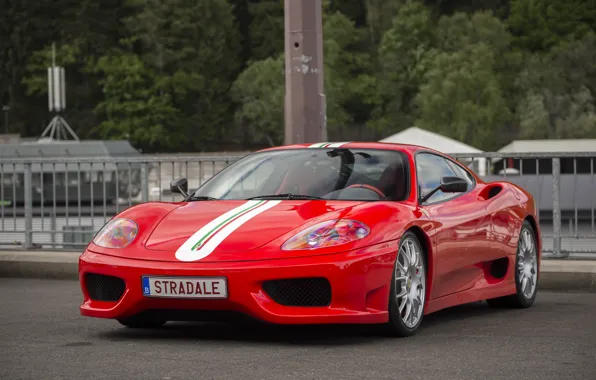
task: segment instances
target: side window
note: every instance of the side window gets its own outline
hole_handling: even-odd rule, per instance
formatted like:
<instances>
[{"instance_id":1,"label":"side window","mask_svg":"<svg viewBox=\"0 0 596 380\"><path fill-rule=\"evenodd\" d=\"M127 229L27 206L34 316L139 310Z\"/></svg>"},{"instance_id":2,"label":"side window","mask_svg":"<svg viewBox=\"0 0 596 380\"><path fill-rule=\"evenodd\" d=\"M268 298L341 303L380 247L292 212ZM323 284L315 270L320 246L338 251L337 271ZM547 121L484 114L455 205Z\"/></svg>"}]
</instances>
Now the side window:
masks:
<instances>
[{"instance_id":1,"label":"side window","mask_svg":"<svg viewBox=\"0 0 596 380\"><path fill-rule=\"evenodd\" d=\"M448 161L449 164L455 173L456 176L465 180L468 184L468 191L474 185L475 181L473 177L464 169L461 166L454 162L450 161Z\"/></svg>"},{"instance_id":2,"label":"side window","mask_svg":"<svg viewBox=\"0 0 596 380\"><path fill-rule=\"evenodd\" d=\"M428 193L439 186L441 182L441 178L447 176L458 176L453 170L445 159L434 154L426 153L421 153L416 156L416 164L418 188L420 194L424 195ZM450 198L455 196L454 194L444 193L439 190L425 202L428 203L432 203Z\"/></svg>"}]
</instances>

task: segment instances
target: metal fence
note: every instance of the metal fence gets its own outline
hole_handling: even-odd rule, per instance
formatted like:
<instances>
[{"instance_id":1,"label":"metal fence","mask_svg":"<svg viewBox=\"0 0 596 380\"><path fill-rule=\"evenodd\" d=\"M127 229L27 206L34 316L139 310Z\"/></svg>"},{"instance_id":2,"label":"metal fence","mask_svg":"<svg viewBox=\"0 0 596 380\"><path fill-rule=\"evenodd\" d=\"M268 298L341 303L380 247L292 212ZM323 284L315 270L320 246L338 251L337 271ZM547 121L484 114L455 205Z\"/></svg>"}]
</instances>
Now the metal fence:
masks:
<instances>
[{"instance_id":1,"label":"metal fence","mask_svg":"<svg viewBox=\"0 0 596 380\"><path fill-rule=\"evenodd\" d=\"M0 161L0 248L82 250L103 225L112 217L123 210L136 204L149 201L180 201L183 197L169 192L169 184L173 179L187 177L190 190L201 186L205 181L241 156L145 156L136 158L82 158L7 160ZM594 173L595 152L580 153L499 153L451 154L455 158L469 166L486 181L504 180L521 185L534 195L539 209L540 225L543 233L544 257L596 258L596 238L595 217L596 193Z\"/></svg>"}]
</instances>

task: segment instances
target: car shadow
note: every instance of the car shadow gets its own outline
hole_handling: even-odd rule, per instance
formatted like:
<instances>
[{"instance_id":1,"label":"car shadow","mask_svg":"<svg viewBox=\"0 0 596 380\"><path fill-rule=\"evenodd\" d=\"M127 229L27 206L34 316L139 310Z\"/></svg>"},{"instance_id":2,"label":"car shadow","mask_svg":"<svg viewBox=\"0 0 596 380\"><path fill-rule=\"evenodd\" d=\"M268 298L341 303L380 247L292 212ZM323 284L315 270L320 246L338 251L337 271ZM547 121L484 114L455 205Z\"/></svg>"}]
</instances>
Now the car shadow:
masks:
<instances>
[{"instance_id":1,"label":"car shadow","mask_svg":"<svg viewBox=\"0 0 596 380\"><path fill-rule=\"evenodd\" d=\"M193 322L170 322L164 326L156 329L130 329L116 324L116 328L97 333L98 338L113 341L137 341L141 340L162 341L194 341L198 340L209 341L249 342L255 344L318 345L334 346L357 344L376 342L394 338L385 336L371 325L275 325L256 323L215 323ZM516 312L514 310L490 308L485 302L478 302L458 306L442 310L426 316L417 334L407 339L434 333L444 325L452 322L465 324L466 319L488 317L496 314Z\"/></svg>"},{"instance_id":2,"label":"car shadow","mask_svg":"<svg viewBox=\"0 0 596 380\"><path fill-rule=\"evenodd\" d=\"M424 317L423 325L420 328L420 333L424 330L434 330L439 328L443 325L453 322L458 322L465 323L465 320L481 318L485 316L494 316L500 314L514 313L516 310L504 308L495 308L491 307L484 301L480 301L456 306L438 311Z\"/></svg>"},{"instance_id":3,"label":"car shadow","mask_svg":"<svg viewBox=\"0 0 596 380\"><path fill-rule=\"evenodd\" d=\"M116 341L130 340L135 341L141 340L164 341L218 341L241 342L259 344L316 345L348 345L369 342L376 337L370 333L372 327L359 325L302 325L284 326L254 323L213 323L191 322L170 322L161 328L144 330L119 327L108 331L104 331L98 334L100 338Z\"/></svg>"}]
</instances>

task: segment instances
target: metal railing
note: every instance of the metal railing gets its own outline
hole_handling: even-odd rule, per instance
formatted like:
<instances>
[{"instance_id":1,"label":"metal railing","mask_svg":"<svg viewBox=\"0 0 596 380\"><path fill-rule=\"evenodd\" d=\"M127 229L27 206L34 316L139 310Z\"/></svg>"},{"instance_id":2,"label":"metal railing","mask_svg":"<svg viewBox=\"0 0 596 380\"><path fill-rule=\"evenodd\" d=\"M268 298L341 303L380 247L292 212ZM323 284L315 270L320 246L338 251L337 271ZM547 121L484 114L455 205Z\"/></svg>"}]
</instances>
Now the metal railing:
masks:
<instances>
[{"instance_id":1,"label":"metal railing","mask_svg":"<svg viewBox=\"0 0 596 380\"><path fill-rule=\"evenodd\" d=\"M169 193L169 182L182 176L188 178L190 190L199 187L213 175L243 156L145 156L132 158L80 158L1 160L0 165L0 248L20 247L28 249L82 250L99 229L114 215L136 204L151 201L180 201L182 196ZM596 152L576 153L498 153L452 154L454 158L471 167L486 181L504 180L521 185L534 195L539 211L540 224L543 236L544 256L552 258L596 258L596 236L595 215L596 197L594 171Z\"/></svg>"}]
</instances>

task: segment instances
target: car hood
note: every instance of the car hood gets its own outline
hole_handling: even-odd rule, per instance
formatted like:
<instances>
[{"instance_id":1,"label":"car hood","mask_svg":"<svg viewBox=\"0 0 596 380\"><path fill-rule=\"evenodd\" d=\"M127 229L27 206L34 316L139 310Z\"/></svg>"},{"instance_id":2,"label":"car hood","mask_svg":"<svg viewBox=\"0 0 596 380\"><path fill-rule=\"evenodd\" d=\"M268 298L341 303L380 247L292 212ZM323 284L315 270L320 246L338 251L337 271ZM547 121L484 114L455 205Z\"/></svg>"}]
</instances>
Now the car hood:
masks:
<instances>
[{"instance_id":1,"label":"car hood","mask_svg":"<svg viewBox=\"0 0 596 380\"><path fill-rule=\"evenodd\" d=\"M169 212L158 222L144 243L146 259L173 261L198 261L205 262L255 260L279 257L280 253L279 246L262 249L267 244L291 232L298 233L304 224L314 219L322 220L341 217L363 202L333 201L253 200L255 201L205 201L185 203Z\"/></svg>"}]
</instances>

